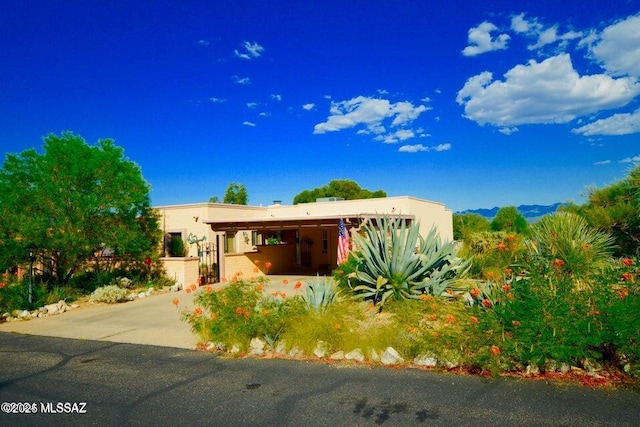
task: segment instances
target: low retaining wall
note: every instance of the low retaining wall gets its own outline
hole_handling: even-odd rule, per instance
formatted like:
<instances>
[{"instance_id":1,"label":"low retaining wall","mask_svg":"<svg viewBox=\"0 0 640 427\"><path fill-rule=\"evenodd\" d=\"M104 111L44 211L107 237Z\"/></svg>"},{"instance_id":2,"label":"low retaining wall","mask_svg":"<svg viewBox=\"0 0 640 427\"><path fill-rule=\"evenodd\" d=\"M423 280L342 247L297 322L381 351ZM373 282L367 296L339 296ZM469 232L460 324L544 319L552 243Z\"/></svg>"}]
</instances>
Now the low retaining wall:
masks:
<instances>
[{"instance_id":1,"label":"low retaining wall","mask_svg":"<svg viewBox=\"0 0 640 427\"><path fill-rule=\"evenodd\" d=\"M192 284L198 285L199 271L199 257L161 257L160 260L162 262L168 277L173 279L184 288Z\"/></svg>"}]
</instances>

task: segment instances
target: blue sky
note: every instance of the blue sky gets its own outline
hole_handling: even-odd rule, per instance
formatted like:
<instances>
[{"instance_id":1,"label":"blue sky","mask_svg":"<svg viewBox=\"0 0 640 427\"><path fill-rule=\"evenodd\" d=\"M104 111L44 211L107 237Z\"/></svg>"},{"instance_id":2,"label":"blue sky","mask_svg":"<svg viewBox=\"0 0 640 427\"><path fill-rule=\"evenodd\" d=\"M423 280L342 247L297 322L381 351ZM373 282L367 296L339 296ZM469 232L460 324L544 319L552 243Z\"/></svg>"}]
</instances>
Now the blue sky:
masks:
<instances>
[{"instance_id":1,"label":"blue sky","mask_svg":"<svg viewBox=\"0 0 640 427\"><path fill-rule=\"evenodd\" d=\"M113 138L139 166L152 187L152 202L157 205L208 201L210 196L222 196L229 182L244 183L251 204L270 204L275 198L289 204L297 193L329 183L330 179L350 179L371 190L383 189L391 196L407 195L442 202L454 210L582 200L589 185L601 187L624 177L640 156L640 3L636 1L446 1L303 1L299 2L227 1L0 1L0 8L0 151L13 153L42 145L42 136L71 129L92 144L101 138Z\"/></svg>"}]
</instances>

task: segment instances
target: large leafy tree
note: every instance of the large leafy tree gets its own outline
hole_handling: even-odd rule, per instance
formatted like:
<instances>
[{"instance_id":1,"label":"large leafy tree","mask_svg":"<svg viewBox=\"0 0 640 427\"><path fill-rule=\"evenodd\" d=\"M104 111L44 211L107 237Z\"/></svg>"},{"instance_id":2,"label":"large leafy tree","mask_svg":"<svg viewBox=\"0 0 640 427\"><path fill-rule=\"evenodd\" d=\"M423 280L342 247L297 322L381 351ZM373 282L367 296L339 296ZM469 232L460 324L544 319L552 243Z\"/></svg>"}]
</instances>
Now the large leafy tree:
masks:
<instances>
[{"instance_id":1,"label":"large leafy tree","mask_svg":"<svg viewBox=\"0 0 640 427\"><path fill-rule=\"evenodd\" d=\"M640 166L635 166L629 173L626 178L603 188L593 188L589 190L587 202L582 205L570 204L561 209L583 216L592 227L598 228L609 233L614 237L617 248L617 255L640 255Z\"/></svg>"},{"instance_id":2,"label":"large leafy tree","mask_svg":"<svg viewBox=\"0 0 640 427\"><path fill-rule=\"evenodd\" d=\"M223 203L226 203L240 205L248 205L248 195L246 190L244 184L240 184L231 182L228 186L224 194Z\"/></svg>"},{"instance_id":3,"label":"large leafy tree","mask_svg":"<svg viewBox=\"0 0 640 427\"><path fill-rule=\"evenodd\" d=\"M309 190L305 190L295 196L293 200L293 204L315 202L317 198L338 197L350 200L376 198L382 198L388 195L382 190L371 191L360 187L357 183L351 180L332 180L326 185Z\"/></svg>"},{"instance_id":4,"label":"large leafy tree","mask_svg":"<svg viewBox=\"0 0 640 427\"><path fill-rule=\"evenodd\" d=\"M59 136L50 134L44 138L43 155L31 148L19 154L8 154L0 172L0 270L24 262L27 255L26 246L34 243L41 252L53 281L65 284L80 267L95 258L96 254L106 249L118 255L125 255L139 260L154 254L161 235L157 215L150 206L149 185L143 178L139 166L124 157L123 150L108 139L98 141L96 146L89 146L83 138L70 132L64 132Z\"/></svg>"},{"instance_id":5,"label":"large leafy tree","mask_svg":"<svg viewBox=\"0 0 640 427\"><path fill-rule=\"evenodd\" d=\"M494 231L500 231L520 233L526 233L528 230L528 224L526 220L516 207L512 206L508 206L499 209L495 217L490 224L491 229Z\"/></svg>"}]
</instances>

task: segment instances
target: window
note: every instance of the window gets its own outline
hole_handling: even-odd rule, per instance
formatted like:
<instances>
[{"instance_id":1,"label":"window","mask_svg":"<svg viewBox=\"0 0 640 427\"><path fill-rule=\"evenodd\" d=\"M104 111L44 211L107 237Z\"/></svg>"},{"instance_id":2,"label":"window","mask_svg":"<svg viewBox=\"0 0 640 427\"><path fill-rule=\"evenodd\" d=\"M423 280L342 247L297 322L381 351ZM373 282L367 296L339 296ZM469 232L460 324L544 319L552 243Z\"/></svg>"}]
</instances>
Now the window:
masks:
<instances>
[{"instance_id":1,"label":"window","mask_svg":"<svg viewBox=\"0 0 640 427\"><path fill-rule=\"evenodd\" d=\"M252 246L256 246L261 243L259 243L259 237L258 232L254 230L252 233L251 241Z\"/></svg>"},{"instance_id":2,"label":"window","mask_svg":"<svg viewBox=\"0 0 640 427\"><path fill-rule=\"evenodd\" d=\"M227 253L235 253L235 241L236 233L233 233L229 232L225 234L224 245L224 252Z\"/></svg>"},{"instance_id":3,"label":"window","mask_svg":"<svg viewBox=\"0 0 640 427\"><path fill-rule=\"evenodd\" d=\"M327 253L328 251L328 231L325 229L323 229L322 232L322 251L323 253Z\"/></svg>"}]
</instances>

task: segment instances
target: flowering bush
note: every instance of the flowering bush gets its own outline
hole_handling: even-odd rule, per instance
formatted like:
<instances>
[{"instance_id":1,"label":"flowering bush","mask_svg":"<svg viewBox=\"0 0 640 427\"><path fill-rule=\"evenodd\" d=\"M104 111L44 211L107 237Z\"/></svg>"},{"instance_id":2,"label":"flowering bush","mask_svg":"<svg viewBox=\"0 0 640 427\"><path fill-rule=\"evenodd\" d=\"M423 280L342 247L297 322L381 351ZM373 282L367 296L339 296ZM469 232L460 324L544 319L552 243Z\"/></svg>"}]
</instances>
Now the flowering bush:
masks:
<instances>
[{"instance_id":1,"label":"flowering bush","mask_svg":"<svg viewBox=\"0 0 640 427\"><path fill-rule=\"evenodd\" d=\"M300 298L285 299L281 294L264 296L262 292L262 284L258 281L236 279L223 289L214 291L210 286L200 290L194 299L197 309L189 311L183 311L183 319L190 323L194 332L201 336L204 342L210 341L223 343L229 347L236 345L245 350L253 337L268 337L274 340L285 328L288 320L292 314L303 309L304 304ZM179 301L173 303L178 305Z\"/></svg>"}]
</instances>

